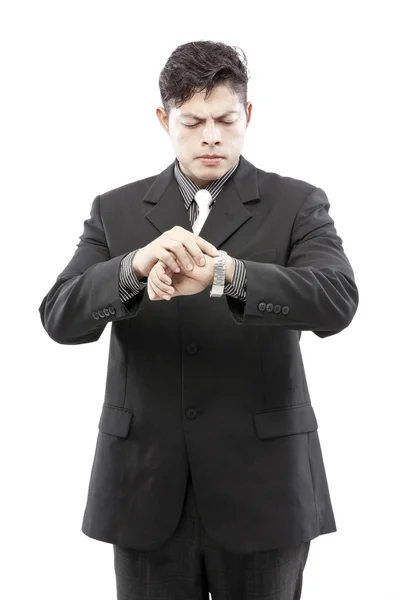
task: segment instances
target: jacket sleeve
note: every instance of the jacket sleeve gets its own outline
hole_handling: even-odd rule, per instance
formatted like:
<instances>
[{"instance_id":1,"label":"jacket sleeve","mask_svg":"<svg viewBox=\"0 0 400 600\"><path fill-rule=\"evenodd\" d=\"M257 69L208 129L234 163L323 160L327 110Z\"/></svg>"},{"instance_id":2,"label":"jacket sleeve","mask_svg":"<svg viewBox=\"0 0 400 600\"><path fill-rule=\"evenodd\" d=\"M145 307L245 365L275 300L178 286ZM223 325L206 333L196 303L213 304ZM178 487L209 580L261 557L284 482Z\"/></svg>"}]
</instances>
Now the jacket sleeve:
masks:
<instances>
[{"instance_id":1,"label":"jacket sleeve","mask_svg":"<svg viewBox=\"0 0 400 600\"><path fill-rule=\"evenodd\" d=\"M233 258L233 264L234 262L232 277L232 283L224 285L224 294L227 294L235 298L245 301L246 297L246 285L247 287L246 269L243 261L235 258ZM211 285L210 289L211 291L212 287Z\"/></svg>"},{"instance_id":2,"label":"jacket sleeve","mask_svg":"<svg viewBox=\"0 0 400 600\"><path fill-rule=\"evenodd\" d=\"M235 322L240 325L261 325L299 330L310 330L322 338L338 333L350 324L357 309L359 297L352 268L343 250L342 239L338 236L333 220L329 214L330 203L324 191L320 188L315 187L307 195L298 211L293 225L291 239L291 250L286 267L270 263L260 263L244 259L247 275L247 295L245 303L226 295L228 307Z\"/></svg>"},{"instance_id":3,"label":"jacket sleeve","mask_svg":"<svg viewBox=\"0 0 400 600\"><path fill-rule=\"evenodd\" d=\"M108 322L135 317L139 311L144 292L144 287L136 295L125 303L120 299L120 264L126 253L111 259L100 214L100 195L93 200L89 219L84 220L84 229L74 255L41 302L39 309L42 325L50 337L55 341L62 344L80 344L98 341Z\"/></svg>"},{"instance_id":4,"label":"jacket sleeve","mask_svg":"<svg viewBox=\"0 0 400 600\"><path fill-rule=\"evenodd\" d=\"M138 249L136 249L125 256L121 261L119 281L119 295L121 300L124 304L140 292L139 291L147 286L147 277L144 277L139 280L132 266L133 259Z\"/></svg>"}]
</instances>

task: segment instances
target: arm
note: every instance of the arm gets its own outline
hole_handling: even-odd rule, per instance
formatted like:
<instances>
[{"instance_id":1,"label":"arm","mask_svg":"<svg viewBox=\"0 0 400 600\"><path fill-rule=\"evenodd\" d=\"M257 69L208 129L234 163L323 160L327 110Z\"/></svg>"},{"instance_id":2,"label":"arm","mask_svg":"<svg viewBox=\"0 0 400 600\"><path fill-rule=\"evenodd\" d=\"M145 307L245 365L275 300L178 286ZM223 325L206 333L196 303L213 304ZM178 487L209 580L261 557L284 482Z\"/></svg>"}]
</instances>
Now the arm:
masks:
<instances>
[{"instance_id":1,"label":"arm","mask_svg":"<svg viewBox=\"0 0 400 600\"><path fill-rule=\"evenodd\" d=\"M337 234L333 220L329 214L330 204L324 190L314 187L305 198L296 216L292 231L291 248L287 266L244 260L247 274L247 294L245 303L226 295L227 304L236 323L240 325L262 325L300 330L310 330L320 337L325 337L336 334L348 326L354 317L358 305L359 297L352 268L343 250L341 238Z\"/></svg>"},{"instance_id":2,"label":"arm","mask_svg":"<svg viewBox=\"0 0 400 600\"><path fill-rule=\"evenodd\" d=\"M79 344L97 341L100 337L108 322L131 318L137 315L144 295L143 289L133 298L125 303L121 302L119 291L119 281L121 262L126 254L111 258L109 252L100 213L100 195L93 200L89 219L84 221L84 229L74 255L69 263L58 276L56 281L42 301L39 310L43 327L53 340L62 344Z\"/></svg>"},{"instance_id":3,"label":"arm","mask_svg":"<svg viewBox=\"0 0 400 600\"><path fill-rule=\"evenodd\" d=\"M235 258L233 258L233 267L232 280L230 283L226 283L224 289L224 294L228 295L245 302L246 298L246 292L247 280L246 269L245 265L243 261Z\"/></svg>"},{"instance_id":4,"label":"arm","mask_svg":"<svg viewBox=\"0 0 400 600\"><path fill-rule=\"evenodd\" d=\"M133 259L138 249L136 249L128 254L122 259L120 267L119 286L119 294L121 302L125 304L132 298L138 294L140 290L146 287L148 277L142 277L139 279L133 267Z\"/></svg>"}]
</instances>

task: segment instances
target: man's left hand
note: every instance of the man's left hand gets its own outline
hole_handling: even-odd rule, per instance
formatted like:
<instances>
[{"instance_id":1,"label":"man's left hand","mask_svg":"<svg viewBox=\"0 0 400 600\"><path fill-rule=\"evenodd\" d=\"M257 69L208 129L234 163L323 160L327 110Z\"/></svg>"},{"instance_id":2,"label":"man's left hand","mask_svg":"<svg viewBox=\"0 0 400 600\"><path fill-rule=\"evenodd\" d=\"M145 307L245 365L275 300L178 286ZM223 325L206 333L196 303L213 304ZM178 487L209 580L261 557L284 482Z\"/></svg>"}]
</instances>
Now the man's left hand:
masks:
<instances>
[{"instance_id":1,"label":"man's left hand","mask_svg":"<svg viewBox=\"0 0 400 600\"><path fill-rule=\"evenodd\" d=\"M147 285L150 300L157 300L166 299L165 296L172 298L183 295L192 295L200 292L212 285L214 276L214 258L204 254L206 263L203 267L195 264L192 270L181 269L180 273L175 273L160 260L154 266L149 274ZM227 255L227 273L233 268L233 259ZM173 288L173 293L167 293L170 288Z\"/></svg>"}]
</instances>

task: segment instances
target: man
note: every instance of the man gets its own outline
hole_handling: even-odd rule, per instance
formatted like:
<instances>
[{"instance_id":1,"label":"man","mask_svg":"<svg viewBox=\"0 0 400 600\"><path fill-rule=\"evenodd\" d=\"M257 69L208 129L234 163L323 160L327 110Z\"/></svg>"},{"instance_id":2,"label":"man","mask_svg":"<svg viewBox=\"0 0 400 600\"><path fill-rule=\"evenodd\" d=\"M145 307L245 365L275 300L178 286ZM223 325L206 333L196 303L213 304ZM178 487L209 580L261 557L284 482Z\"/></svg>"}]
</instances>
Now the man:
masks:
<instances>
[{"instance_id":1,"label":"man","mask_svg":"<svg viewBox=\"0 0 400 600\"><path fill-rule=\"evenodd\" d=\"M302 329L312 331L321 338L337 334L351 323L359 302L353 271L329 213L330 204L324 191L310 183L257 169L240 154L253 107L247 100L246 58L222 43L204 41L180 45L169 58L159 78L162 106L157 109L158 121L170 137L176 159L163 172L96 196L75 253L43 300L39 309L42 323L50 337L62 345L97 342L109 321L112 325L107 380L82 529L89 537L113 544L118 599L159 598L221 600L266 597L282 600L300 599L303 572L312 538L336 531L315 416L308 391L299 344Z\"/></svg>"}]
</instances>

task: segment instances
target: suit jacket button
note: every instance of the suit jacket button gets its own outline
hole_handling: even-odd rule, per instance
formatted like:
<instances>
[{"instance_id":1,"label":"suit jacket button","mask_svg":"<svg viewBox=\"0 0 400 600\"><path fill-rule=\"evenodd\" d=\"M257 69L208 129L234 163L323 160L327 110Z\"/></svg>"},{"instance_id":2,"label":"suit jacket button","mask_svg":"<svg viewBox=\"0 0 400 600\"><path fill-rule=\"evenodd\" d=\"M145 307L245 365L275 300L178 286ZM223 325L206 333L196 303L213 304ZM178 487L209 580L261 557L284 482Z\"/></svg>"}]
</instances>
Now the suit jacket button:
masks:
<instances>
[{"instance_id":1,"label":"suit jacket button","mask_svg":"<svg viewBox=\"0 0 400 600\"><path fill-rule=\"evenodd\" d=\"M99 315L98 315L97 311L93 311L92 314L93 318L97 320L99 319Z\"/></svg>"},{"instance_id":2,"label":"suit jacket button","mask_svg":"<svg viewBox=\"0 0 400 600\"><path fill-rule=\"evenodd\" d=\"M112 306L111 305L108 309L110 313L110 314L114 315L116 312L114 307Z\"/></svg>"},{"instance_id":3,"label":"suit jacket button","mask_svg":"<svg viewBox=\"0 0 400 600\"><path fill-rule=\"evenodd\" d=\"M186 410L186 414L187 418L192 419L194 419L197 415L197 410L192 408L190 408Z\"/></svg>"},{"instance_id":4,"label":"suit jacket button","mask_svg":"<svg viewBox=\"0 0 400 600\"><path fill-rule=\"evenodd\" d=\"M103 311L104 310L99 310L98 313L101 318L104 318L105 316L105 315Z\"/></svg>"},{"instance_id":5,"label":"suit jacket button","mask_svg":"<svg viewBox=\"0 0 400 600\"><path fill-rule=\"evenodd\" d=\"M285 315L289 313L289 309L290 310L288 306L283 306L282 309L282 314L286 314Z\"/></svg>"},{"instance_id":6,"label":"suit jacket button","mask_svg":"<svg viewBox=\"0 0 400 600\"><path fill-rule=\"evenodd\" d=\"M103 311L106 316L109 316L110 314L110 312L108 308L104 308L104 311Z\"/></svg>"},{"instance_id":7,"label":"suit jacket button","mask_svg":"<svg viewBox=\"0 0 400 600\"><path fill-rule=\"evenodd\" d=\"M198 348L196 344L194 343L190 343L186 348L187 352L190 354L195 354L197 352Z\"/></svg>"},{"instance_id":8,"label":"suit jacket button","mask_svg":"<svg viewBox=\"0 0 400 600\"><path fill-rule=\"evenodd\" d=\"M274 306L274 313L280 313L281 311L281 307L282 309L281 305L278 304Z\"/></svg>"},{"instance_id":9,"label":"suit jacket button","mask_svg":"<svg viewBox=\"0 0 400 600\"><path fill-rule=\"evenodd\" d=\"M261 310L259 311L264 312L266 308L266 306L265 302L260 302L258 305L258 310Z\"/></svg>"},{"instance_id":10,"label":"suit jacket button","mask_svg":"<svg viewBox=\"0 0 400 600\"><path fill-rule=\"evenodd\" d=\"M271 303L268 303L266 307L266 309L268 312L272 312L274 307L275 306Z\"/></svg>"}]
</instances>

